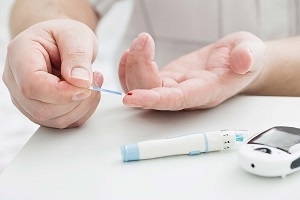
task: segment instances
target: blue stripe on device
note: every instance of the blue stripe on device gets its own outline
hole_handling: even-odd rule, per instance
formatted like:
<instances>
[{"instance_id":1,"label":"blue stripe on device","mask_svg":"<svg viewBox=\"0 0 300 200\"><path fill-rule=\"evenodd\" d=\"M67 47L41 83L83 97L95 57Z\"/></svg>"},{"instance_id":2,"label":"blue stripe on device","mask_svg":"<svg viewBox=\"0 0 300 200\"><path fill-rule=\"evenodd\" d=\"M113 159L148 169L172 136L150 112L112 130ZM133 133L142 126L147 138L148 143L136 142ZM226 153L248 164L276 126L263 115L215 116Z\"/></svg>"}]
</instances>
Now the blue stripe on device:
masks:
<instances>
[{"instance_id":1,"label":"blue stripe on device","mask_svg":"<svg viewBox=\"0 0 300 200\"><path fill-rule=\"evenodd\" d=\"M140 160L140 157L138 144L132 144L128 145L123 145L121 148L121 154L123 162L133 161L137 161Z\"/></svg>"}]
</instances>

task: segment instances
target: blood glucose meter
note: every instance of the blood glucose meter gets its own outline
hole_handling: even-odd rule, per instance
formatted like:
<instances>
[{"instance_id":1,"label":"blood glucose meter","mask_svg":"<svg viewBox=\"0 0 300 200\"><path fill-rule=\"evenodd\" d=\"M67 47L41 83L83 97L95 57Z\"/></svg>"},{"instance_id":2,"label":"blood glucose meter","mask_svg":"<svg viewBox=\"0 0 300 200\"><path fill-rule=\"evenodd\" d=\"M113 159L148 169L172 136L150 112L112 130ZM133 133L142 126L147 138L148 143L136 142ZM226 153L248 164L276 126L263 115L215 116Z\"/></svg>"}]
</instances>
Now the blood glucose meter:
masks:
<instances>
[{"instance_id":1,"label":"blood glucose meter","mask_svg":"<svg viewBox=\"0 0 300 200\"><path fill-rule=\"evenodd\" d=\"M238 150L238 160L241 167L245 170L253 174L261 176L270 177L277 177L279 176L284 177L299 170L300 170L300 126L297 127L293 126L276 126L255 135L247 140Z\"/></svg>"}]
</instances>

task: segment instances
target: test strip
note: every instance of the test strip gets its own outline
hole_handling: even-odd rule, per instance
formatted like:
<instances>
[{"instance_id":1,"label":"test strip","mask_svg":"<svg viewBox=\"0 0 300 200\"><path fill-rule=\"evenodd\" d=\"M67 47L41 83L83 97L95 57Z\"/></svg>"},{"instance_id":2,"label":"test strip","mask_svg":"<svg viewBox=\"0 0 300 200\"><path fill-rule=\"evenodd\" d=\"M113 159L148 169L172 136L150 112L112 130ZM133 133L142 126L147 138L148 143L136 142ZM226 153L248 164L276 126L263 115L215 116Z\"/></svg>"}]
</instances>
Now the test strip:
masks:
<instances>
[{"instance_id":1,"label":"test strip","mask_svg":"<svg viewBox=\"0 0 300 200\"><path fill-rule=\"evenodd\" d=\"M102 88L100 87L95 86L92 86L88 88L95 91L104 92L105 92L118 95L123 95L123 93L121 92L116 91Z\"/></svg>"}]
</instances>

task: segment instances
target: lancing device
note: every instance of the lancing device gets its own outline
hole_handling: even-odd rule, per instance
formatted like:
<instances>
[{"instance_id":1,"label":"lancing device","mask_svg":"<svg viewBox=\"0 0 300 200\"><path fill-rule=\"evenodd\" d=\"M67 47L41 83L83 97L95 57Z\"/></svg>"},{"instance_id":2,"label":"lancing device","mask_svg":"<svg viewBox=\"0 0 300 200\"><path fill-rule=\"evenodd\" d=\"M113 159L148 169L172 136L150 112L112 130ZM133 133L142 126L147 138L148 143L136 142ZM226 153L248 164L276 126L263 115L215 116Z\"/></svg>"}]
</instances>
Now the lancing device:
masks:
<instances>
[{"instance_id":1,"label":"lancing device","mask_svg":"<svg viewBox=\"0 0 300 200\"><path fill-rule=\"evenodd\" d=\"M134 144L124 145L121 148L121 153L123 162L136 161L146 159L150 159L169 156L180 155L196 155L209 152L236 148L243 143L248 138L249 132L246 130L220 130L218 131L202 132L190 134L157 140L152 140L139 142Z\"/></svg>"}]
</instances>

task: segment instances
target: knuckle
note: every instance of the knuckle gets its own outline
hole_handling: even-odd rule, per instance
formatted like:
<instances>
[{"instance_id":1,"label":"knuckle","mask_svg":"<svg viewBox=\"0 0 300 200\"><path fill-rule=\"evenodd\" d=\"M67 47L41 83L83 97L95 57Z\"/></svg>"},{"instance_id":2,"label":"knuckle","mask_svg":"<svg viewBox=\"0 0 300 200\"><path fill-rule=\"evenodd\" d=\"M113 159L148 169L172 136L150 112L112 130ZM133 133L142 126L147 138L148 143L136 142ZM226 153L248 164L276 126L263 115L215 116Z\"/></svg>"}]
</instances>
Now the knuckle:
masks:
<instances>
[{"instance_id":1,"label":"knuckle","mask_svg":"<svg viewBox=\"0 0 300 200\"><path fill-rule=\"evenodd\" d=\"M75 58L73 60L73 62L83 61L87 61L85 60L91 59L91 56L86 52L79 49L75 49L75 50L70 52L69 55L71 58Z\"/></svg>"}]
</instances>

